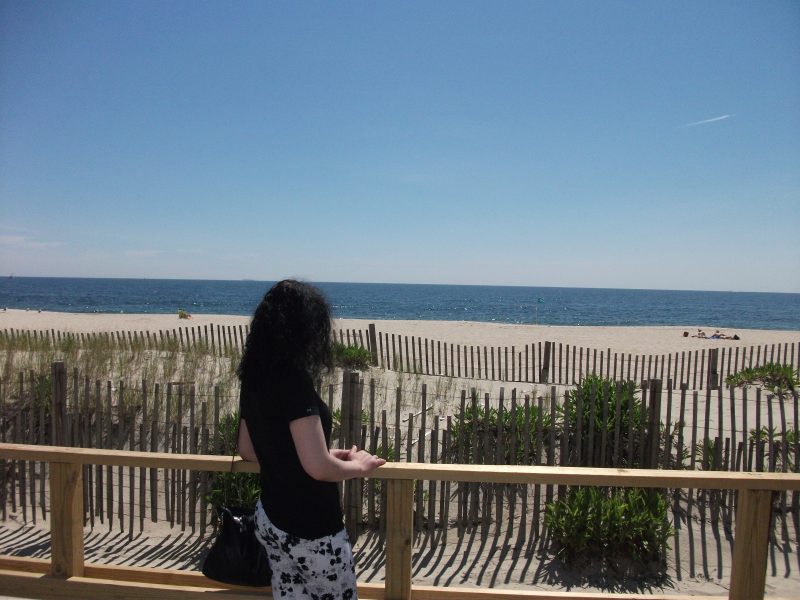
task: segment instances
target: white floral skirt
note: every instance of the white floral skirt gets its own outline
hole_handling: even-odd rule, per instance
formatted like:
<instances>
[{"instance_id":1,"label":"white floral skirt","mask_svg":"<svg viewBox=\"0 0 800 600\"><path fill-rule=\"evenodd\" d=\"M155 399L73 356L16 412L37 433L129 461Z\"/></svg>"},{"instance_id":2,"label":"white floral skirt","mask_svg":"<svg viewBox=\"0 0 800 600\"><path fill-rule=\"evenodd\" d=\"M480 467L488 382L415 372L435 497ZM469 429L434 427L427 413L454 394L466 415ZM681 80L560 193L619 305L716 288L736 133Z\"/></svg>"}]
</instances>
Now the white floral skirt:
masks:
<instances>
[{"instance_id":1,"label":"white floral skirt","mask_svg":"<svg viewBox=\"0 0 800 600\"><path fill-rule=\"evenodd\" d=\"M296 600L357 600L356 581L352 549L345 529L333 535L310 540L291 535L275 527L268 518L259 499L256 509L256 536L266 549L272 573L272 594L275 599Z\"/></svg>"}]
</instances>

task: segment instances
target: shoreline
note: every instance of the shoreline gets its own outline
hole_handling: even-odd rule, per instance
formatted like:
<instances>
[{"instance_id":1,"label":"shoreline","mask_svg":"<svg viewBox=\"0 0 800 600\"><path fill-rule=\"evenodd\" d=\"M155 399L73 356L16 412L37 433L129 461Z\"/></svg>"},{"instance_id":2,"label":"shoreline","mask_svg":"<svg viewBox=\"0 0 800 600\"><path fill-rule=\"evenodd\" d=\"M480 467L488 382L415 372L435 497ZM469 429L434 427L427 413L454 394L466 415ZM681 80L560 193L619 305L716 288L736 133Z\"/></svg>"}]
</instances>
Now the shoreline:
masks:
<instances>
[{"instance_id":1,"label":"shoreline","mask_svg":"<svg viewBox=\"0 0 800 600\"><path fill-rule=\"evenodd\" d=\"M686 351L700 351L711 348L760 346L777 344L790 345L800 343L800 331L788 330L732 329L719 329L728 336L738 335L740 340L691 337L697 332L697 326L587 326L511 324L490 322L367 319L334 319L334 329L366 330L372 322L380 333L441 341L450 344L509 347L547 341L578 347L634 354L663 354ZM238 327L248 325L251 317L238 315L194 314L191 319L179 319L177 314L69 313L8 309L0 312L0 329L45 330L79 333L118 331L154 331L213 325ZM700 327L710 336L719 328L713 326Z\"/></svg>"}]
</instances>

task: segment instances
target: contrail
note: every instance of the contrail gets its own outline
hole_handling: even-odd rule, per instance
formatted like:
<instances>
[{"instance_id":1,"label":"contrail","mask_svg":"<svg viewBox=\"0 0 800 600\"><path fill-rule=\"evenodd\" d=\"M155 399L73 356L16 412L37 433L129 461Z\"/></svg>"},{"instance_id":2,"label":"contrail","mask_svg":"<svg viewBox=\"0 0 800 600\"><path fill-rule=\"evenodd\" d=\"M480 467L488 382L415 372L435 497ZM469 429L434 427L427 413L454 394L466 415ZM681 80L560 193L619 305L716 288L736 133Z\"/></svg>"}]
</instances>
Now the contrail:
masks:
<instances>
[{"instance_id":1,"label":"contrail","mask_svg":"<svg viewBox=\"0 0 800 600\"><path fill-rule=\"evenodd\" d=\"M695 122L688 123L681 126L681 128L692 127L700 125L714 122L724 120L731 118L736 115L730 114L720 116Z\"/></svg>"}]
</instances>

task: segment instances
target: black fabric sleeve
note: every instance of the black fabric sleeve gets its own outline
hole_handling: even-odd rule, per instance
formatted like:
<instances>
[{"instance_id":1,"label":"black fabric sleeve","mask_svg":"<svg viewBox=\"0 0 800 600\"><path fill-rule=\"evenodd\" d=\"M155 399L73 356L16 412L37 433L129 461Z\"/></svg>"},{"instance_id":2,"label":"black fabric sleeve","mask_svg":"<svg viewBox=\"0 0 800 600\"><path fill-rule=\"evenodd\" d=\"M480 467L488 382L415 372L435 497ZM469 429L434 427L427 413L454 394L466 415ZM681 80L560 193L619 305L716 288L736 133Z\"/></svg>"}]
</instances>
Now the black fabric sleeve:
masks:
<instances>
[{"instance_id":1,"label":"black fabric sleeve","mask_svg":"<svg viewBox=\"0 0 800 600\"><path fill-rule=\"evenodd\" d=\"M282 391L283 413L286 420L290 421L313 415L320 415L318 397L310 377L306 373L301 373L290 379L291 383L285 386Z\"/></svg>"},{"instance_id":2,"label":"black fabric sleeve","mask_svg":"<svg viewBox=\"0 0 800 600\"><path fill-rule=\"evenodd\" d=\"M243 382L240 389L239 408L239 415L240 419L244 419L246 421L249 414L249 410L247 406L246 397L247 391Z\"/></svg>"}]
</instances>

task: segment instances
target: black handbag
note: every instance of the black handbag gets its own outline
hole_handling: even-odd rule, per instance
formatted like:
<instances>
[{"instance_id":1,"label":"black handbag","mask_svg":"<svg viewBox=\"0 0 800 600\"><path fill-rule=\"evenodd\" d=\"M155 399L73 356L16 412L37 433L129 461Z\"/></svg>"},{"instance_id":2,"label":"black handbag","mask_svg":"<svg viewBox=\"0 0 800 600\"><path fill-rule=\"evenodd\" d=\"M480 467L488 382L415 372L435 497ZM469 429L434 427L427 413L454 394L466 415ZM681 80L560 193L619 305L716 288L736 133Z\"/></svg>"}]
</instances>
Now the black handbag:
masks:
<instances>
[{"instance_id":1,"label":"black handbag","mask_svg":"<svg viewBox=\"0 0 800 600\"><path fill-rule=\"evenodd\" d=\"M224 504L218 507L219 529L217 537L203 563L202 572L208 578L227 584L250 586L270 586L272 575L266 551L256 537L255 511L251 508L235 507L227 506L227 488L226 486ZM234 450L231 463L232 472L236 450Z\"/></svg>"},{"instance_id":2,"label":"black handbag","mask_svg":"<svg viewBox=\"0 0 800 600\"><path fill-rule=\"evenodd\" d=\"M205 576L222 583L249 586L269 586L271 581L271 572L265 549L257 539L255 533L255 519L254 510L238 507L228 507L223 505L218 508L220 528L219 533L202 566L202 571Z\"/></svg>"}]
</instances>

